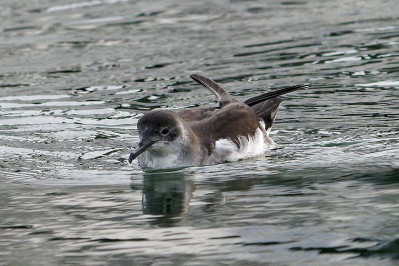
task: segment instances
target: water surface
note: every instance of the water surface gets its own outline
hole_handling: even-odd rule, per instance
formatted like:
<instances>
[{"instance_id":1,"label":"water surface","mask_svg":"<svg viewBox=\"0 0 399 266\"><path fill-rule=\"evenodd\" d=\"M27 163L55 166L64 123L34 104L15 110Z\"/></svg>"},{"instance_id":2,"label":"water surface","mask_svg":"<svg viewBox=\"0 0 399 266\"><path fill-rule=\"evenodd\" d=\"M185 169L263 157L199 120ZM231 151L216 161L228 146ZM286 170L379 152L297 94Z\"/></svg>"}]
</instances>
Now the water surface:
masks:
<instances>
[{"instance_id":1,"label":"water surface","mask_svg":"<svg viewBox=\"0 0 399 266\"><path fill-rule=\"evenodd\" d=\"M267 1L214 1L205 3L193 1L163 1L139 2L126 0L82 1L6 1L2 3L0 27L0 218L0 264L38 265L51 264L125 264L198 265L221 264L289 264L396 265L399 258L399 93L398 58L399 42L398 1ZM311 82L314 87L285 96L271 135L278 147L256 158L211 166L143 172L136 163L127 164L128 155L138 143L136 122L145 112L157 108L175 109L215 105L215 97L188 78L191 73L199 73L214 79L240 100L275 88Z\"/></svg>"}]
</instances>

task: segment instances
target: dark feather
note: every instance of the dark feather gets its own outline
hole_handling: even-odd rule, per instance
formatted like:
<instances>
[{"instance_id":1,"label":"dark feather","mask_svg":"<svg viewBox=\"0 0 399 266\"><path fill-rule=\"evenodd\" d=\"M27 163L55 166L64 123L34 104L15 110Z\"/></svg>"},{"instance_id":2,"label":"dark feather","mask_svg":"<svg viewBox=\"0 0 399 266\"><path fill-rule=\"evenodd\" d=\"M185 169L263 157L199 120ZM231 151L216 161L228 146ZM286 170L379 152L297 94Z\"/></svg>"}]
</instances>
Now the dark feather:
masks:
<instances>
[{"instance_id":1,"label":"dark feather","mask_svg":"<svg viewBox=\"0 0 399 266\"><path fill-rule=\"evenodd\" d=\"M250 106L252 106L256 104L273 98L279 96L283 95L296 90L308 88L311 86L308 84L304 84L302 85L297 85L285 88L280 89L270 92L266 93L247 99L244 103Z\"/></svg>"},{"instance_id":2,"label":"dark feather","mask_svg":"<svg viewBox=\"0 0 399 266\"><path fill-rule=\"evenodd\" d=\"M238 100L234 98L225 90L218 84L214 81L198 74L193 74L189 76L194 80L202 85L212 92L214 95L218 97L219 105L220 108L222 108L227 104L234 102L239 102Z\"/></svg>"},{"instance_id":3,"label":"dark feather","mask_svg":"<svg viewBox=\"0 0 399 266\"><path fill-rule=\"evenodd\" d=\"M274 121L277 114L277 111L282 101L283 100L277 96L280 96L296 90L307 88L309 88L310 84L305 84L303 85L297 85L280 89L266 93L247 99L244 103L250 106L255 112L258 116L262 118L265 123L265 129L267 130L272 127Z\"/></svg>"},{"instance_id":4,"label":"dark feather","mask_svg":"<svg viewBox=\"0 0 399 266\"><path fill-rule=\"evenodd\" d=\"M302 85L297 85L284 88L265 93L245 100L244 103L251 107L255 112L258 117L262 118L265 123L265 130L271 128L276 117L278 108L283 100L277 96L279 96L301 89L309 88L310 84L304 84ZM205 87L218 97L220 109L228 104L228 103L239 102L231 96L231 95L213 80L197 74L192 74L190 77ZM193 122L202 120L211 116L219 109L217 108L209 108L205 109L201 108L196 108L192 109L187 109L178 113L184 120Z\"/></svg>"},{"instance_id":5,"label":"dark feather","mask_svg":"<svg viewBox=\"0 0 399 266\"><path fill-rule=\"evenodd\" d=\"M255 112L258 117L262 118L265 123L265 129L267 130L272 127L273 124L277 114L278 109L282 101L282 99L278 97L274 97L274 98L266 100L267 101L260 102L256 104L251 106L251 107Z\"/></svg>"}]
</instances>

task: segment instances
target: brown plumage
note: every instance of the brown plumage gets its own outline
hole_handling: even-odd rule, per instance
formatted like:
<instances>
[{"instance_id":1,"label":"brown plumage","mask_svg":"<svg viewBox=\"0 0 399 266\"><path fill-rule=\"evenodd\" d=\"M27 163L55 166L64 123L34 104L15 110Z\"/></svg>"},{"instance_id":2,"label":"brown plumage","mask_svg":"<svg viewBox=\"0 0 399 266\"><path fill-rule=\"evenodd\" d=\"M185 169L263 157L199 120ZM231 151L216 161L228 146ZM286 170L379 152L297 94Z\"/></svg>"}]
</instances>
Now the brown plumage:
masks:
<instances>
[{"instance_id":1,"label":"brown plumage","mask_svg":"<svg viewBox=\"0 0 399 266\"><path fill-rule=\"evenodd\" d=\"M205 87L218 97L219 106L212 108L200 108L186 109L176 113L169 110L155 110L144 115L137 124L141 142L136 151L130 155L129 162L138 157L140 166L144 168L161 168L211 164L222 162L234 158L245 157L252 154L257 154L265 148L275 143L268 137L268 131L273 124L278 108L282 101L278 96L299 89L307 87L307 85L300 85L282 89L267 93L247 99L244 103L234 98L217 83L207 78L194 73L190 77Z\"/></svg>"}]
</instances>

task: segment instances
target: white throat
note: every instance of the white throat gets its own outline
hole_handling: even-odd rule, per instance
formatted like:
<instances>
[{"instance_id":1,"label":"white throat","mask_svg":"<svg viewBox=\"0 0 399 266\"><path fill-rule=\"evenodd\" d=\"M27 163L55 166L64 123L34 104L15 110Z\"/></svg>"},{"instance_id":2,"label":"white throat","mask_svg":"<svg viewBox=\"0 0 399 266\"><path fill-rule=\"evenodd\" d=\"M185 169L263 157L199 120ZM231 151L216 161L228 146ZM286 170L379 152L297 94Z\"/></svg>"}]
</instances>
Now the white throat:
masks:
<instances>
[{"instance_id":1,"label":"white throat","mask_svg":"<svg viewBox=\"0 0 399 266\"><path fill-rule=\"evenodd\" d=\"M200 148L196 149L192 147L191 141L187 133L183 131L184 133L173 141L169 142L158 142L144 152L138 157L138 161L141 167L146 168L151 168L155 169L164 168L181 167L197 165L201 164L202 155L200 153Z\"/></svg>"}]
</instances>

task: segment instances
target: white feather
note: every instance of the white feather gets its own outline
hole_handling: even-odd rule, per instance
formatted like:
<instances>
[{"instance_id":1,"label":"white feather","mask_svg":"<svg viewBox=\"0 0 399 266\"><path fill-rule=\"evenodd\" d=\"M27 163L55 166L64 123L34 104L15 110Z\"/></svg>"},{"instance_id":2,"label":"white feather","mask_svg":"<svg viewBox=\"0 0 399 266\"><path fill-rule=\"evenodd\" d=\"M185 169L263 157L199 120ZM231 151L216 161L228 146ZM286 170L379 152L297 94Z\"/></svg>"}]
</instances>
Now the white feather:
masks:
<instances>
[{"instance_id":1,"label":"white feather","mask_svg":"<svg viewBox=\"0 0 399 266\"><path fill-rule=\"evenodd\" d=\"M251 157L257 156L261 154L268 148L275 146L275 144L268 136L264 134L265 130L265 126L263 122L259 123L261 127L256 130L254 136L240 136L239 139L240 149L234 142L229 139L221 139L215 142L215 149L211 156L206 160L206 164L210 164L219 163L225 161L235 161Z\"/></svg>"},{"instance_id":2,"label":"white feather","mask_svg":"<svg viewBox=\"0 0 399 266\"><path fill-rule=\"evenodd\" d=\"M138 157L138 161L141 167L146 168L150 168L157 169L175 167L182 167L189 166L200 165L201 161L201 155L199 154L193 158L189 158L183 155L187 154L184 151L190 143L190 140L187 134L182 130L184 133L172 142L159 142L155 143L152 147L147 150ZM181 129L183 129L183 125L180 124Z\"/></svg>"}]
</instances>

